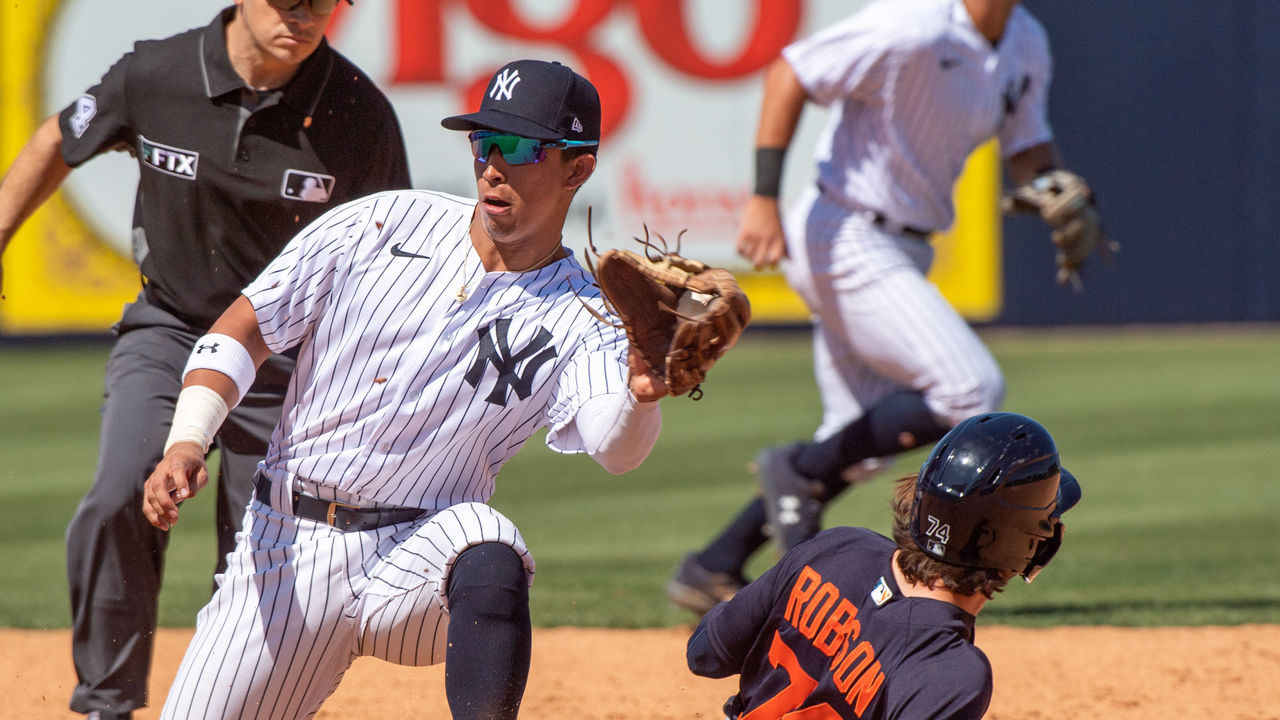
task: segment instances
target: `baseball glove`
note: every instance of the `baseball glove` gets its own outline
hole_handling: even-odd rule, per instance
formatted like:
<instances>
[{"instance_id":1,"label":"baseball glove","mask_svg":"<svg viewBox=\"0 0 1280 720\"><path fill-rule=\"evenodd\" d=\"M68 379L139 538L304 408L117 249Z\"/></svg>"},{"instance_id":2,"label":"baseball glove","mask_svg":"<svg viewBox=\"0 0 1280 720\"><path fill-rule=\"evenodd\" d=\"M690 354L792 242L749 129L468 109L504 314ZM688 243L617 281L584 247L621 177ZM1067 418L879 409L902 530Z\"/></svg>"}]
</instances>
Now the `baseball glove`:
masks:
<instances>
[{"instance_id":1,"label":"baseball glove","mask_svg":"<svg viewBox=\"0 0 1280 720\"><path fill-rule=\"evenodd\" d=\"M668 250L665 239L655 234L660 246L651 241L646 225L644 240L633 238L644 247L643 255L627 250L609 249L599 254L591 240L589 219L587 264L595 276L607 306L620 322L613 324L624 329L630 342L656 375L664 381L672 395L687 395L696 400L702 396L700 385L713 365L737 342L750 318L749 300L729 271L683 257L679 253L679 235L676 251ZM609 321L592 311L601 321ZM594 264L590 254L597 255Z\"/></svg>"},{"instance_id":2,"label":"baseball glove","mask_svg":"<svg viewBox=\"0 0 1280 720\"><path fill-rule=\"evenodd\" d=\"M1052 229L1051 239L1056 247L1057 283L1064 284L1070 282L1078 291L1081 286L1079 271L1087 257L1096 249L1102 252L1115 252L1119 246L1108 240L1102 231L1091 190L1081 177L1065 170L1053 170L1042 174L1029 183L1018 187L1002 198L1002 208L1006 213L1027 212L1038 214Z\"/></svg>"}]
</instances>

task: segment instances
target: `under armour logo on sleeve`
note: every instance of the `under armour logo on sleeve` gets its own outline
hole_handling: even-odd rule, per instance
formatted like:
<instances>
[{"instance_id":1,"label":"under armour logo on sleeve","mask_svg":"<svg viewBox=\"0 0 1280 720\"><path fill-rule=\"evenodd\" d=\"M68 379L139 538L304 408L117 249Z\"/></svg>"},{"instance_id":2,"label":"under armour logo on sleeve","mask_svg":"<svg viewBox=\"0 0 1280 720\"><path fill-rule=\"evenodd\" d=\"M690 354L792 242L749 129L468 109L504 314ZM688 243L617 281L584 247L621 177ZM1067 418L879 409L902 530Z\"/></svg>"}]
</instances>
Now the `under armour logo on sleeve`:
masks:
<instances>
[{"instance_id":1,"label":"under armour logo on sleeve","mask_svg":"<svg viewBox=\"0 0 1280 720\"><path fill-rule=\"evenodd\" d=\"M216 353L218 350L219 343L212 343L210 344L202 344L196 347L196 355L204 353L207 349L210 353Z\"/></svg>"}]
</instances>

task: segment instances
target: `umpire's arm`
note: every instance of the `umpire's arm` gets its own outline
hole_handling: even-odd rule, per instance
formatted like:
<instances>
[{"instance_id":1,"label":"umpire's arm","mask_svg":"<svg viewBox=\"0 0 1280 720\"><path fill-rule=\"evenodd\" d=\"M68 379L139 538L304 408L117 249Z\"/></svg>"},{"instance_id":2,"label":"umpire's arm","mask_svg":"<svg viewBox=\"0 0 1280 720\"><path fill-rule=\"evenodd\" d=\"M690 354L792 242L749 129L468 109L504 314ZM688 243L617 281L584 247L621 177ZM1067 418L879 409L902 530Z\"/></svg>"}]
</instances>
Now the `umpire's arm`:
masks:
<instances>
[{"instance_id":1,"label":"umpire's arm","mask_svg":"<svg viewBox=\"0 0 1280 720\"><path fill-rule=\"evenodd\" d=\"M0 181L0 257L24 221L54 193L69 174L71 169L64 160L61 154L62 135L57 114L44 121L21 151L11 166Z\"/></svg>"},{"instance_id":2,"label":"umpire's arm","mask_svg":"<svg viewBox=\"0 0 1280 720\"><path fill-rule=\"evenodd\" d=\"M239 365L220 366L216 363L189 364L175 409L173 425L164 456L145 483L142 510L149 522L162 530L168 530L178 519L178 503L196 494L208 481L205 457L210 443L230 409L237 405L257 369L271 354L263 339L254 308L243 294L218 318L204 339L197 341L193 359L206 339L218 336L217 343L228 345L221 357L239 357ZM245 353L234 347L236 342Z\"/></svg>"}]
</instances>

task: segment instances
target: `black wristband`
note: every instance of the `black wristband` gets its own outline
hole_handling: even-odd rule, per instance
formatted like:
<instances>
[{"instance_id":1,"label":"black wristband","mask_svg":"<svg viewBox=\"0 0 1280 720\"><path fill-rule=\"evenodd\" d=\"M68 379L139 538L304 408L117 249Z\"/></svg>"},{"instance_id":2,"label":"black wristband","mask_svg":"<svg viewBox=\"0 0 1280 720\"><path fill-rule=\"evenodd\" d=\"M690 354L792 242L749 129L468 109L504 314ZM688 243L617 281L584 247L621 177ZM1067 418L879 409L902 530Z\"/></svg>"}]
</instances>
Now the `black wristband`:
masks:
<instances>
[{"instance_id":1,"label":"black wristband","mask_svg":"<svg viewBox=\"0 0 1280 720\"><path fill-rule=\"evenodd\" d=\"M755 182L753 190L753 194L766 197L777 198L779 194L786 148L770 147L772 148L757 148L755 152Z\"/></svg>"}]
</instances>

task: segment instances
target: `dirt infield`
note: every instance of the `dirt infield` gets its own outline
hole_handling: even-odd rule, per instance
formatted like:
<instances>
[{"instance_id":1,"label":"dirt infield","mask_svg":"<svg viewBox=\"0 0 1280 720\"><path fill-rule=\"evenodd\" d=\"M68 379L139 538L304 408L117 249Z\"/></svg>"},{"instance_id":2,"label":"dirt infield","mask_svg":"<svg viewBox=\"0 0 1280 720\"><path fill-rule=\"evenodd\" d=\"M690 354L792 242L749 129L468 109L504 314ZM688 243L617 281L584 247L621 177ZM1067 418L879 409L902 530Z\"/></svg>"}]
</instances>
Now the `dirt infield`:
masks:
<instances>
[{"instance_id":1,"label":"dirt infield","mask_svg":"<svg viewBox=\"0 0 1280 720\"><path fill-rule=\"evenodd\" d=\"M993 662L997 688L988 720L1204 718L1219 720L1280 720L1280 624L1231 627L1134 629L1067 627L1038 630L979 626L978 640ZM732 681L695 678L682 665L687 628L649 631L560 628L535 631L532 670L521 717L527 720L601 720L719 718L719 705L732 690ZM0 684L6 698L0 716L36 720L76 718L66 708L72 683L68 632L0 630ZM317 717L330 719L447 718L442 668L404 668L365 658L357 663ZM186 630L161 631L151 692L158 706L191 632ZM157 718L158 707L135 713L136 720Z\"/></svg>"}]
</instances>

